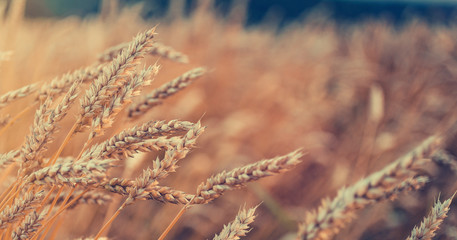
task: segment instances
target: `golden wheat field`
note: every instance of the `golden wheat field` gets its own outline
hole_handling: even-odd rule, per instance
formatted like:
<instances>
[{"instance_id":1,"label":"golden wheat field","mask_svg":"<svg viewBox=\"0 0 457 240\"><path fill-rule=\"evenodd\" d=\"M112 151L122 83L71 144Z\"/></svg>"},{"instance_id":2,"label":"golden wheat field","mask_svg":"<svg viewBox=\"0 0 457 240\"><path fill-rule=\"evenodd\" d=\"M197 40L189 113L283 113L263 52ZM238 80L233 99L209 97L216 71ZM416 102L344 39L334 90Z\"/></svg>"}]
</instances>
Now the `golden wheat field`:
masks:
<instances>
[{"instance_id":1,"label":"golden wheat field","mask_svg":"<svg viewBox=\"0 0 457 240\"><path fill-rule=\"evenodd\" d=\"M432 25L414 19L399 27L384 21L369 21L355 25L343 25L316 14L276 32L267 22L257 27L244 28L245 6L237 4L224 19L213 10L209 1L202 1L189 16L182 16L180 0L160 19L141 18L141 5L119 8L106 2L100 14L84 18L70 17L60 19L24 17L25 0L0 3L0 239L267 239L457 239L457 213L453 198L457 188L457 27Z\"/></svg>"}]
</instances>

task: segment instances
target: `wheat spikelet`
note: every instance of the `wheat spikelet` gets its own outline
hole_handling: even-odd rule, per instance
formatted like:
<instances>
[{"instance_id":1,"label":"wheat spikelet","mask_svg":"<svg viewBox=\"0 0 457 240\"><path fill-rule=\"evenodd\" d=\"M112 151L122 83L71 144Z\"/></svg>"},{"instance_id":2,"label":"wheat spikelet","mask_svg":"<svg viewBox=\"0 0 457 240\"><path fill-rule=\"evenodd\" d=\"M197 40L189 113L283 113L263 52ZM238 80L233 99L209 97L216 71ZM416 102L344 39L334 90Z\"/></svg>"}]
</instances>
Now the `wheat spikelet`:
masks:
<instances>
[{"instance_id":1,"label":"wheat spikelet","mask_svg":"<svg viewBox=\"0 0 457 240\"><path fill-rule=\"evenodd\" d=\"M176 190L169 187L163 186L153 185L154 181L147 182L150 185L144 184L142 188L140 188L139 184L134 180L118 178L111 178L113 179L106 180L97 185L97 187L104 189L117 194L128 196L132 193L132 199L128 201L130 204L134 200L156 200L162 202L177 204L187 204L195 195L188 194L182 191Z\"/></svg>"},{"instance_id":2,"label":"wheat spikelet","mask_svg":"<svg viewBox=\"0 0 457 240\"><path fill-rule=\"evenodd\" d=\"M130 155L126 152L118 151L117 148L121 148L126 145L133 144L160 136L171 136L183 133L195 127L195 124L190 122L184 121L172 120L168 122L162 121L149 121L139 126L135 126L129 129L124 130L118 134L103 142L95 145L83 152L81 159L88 160L96 157L107 158L113 157L119 159Z\"/></svg>"},{"instance_id":3,"label":"wheat spikelet","mask_svg":"<svg viewBox=\"0 0 457 240\"><path fill-rule=\"evenodd\" d=\"M224 226L223 230L217 235L212 239L215 240L236 240L241 238L239 237L245 236L250 231L249 226L255 219L255 214L254 216L255 211L258 206L245 210L247 209L244 209L240 210L234 220L228 224Z\"/></svg>"},{"instance_id":4,"label":"wheat spikelet","mask_svg":"<svg viewBox=\"0 0 457 240\"><path fill-rule=\"evenodd\" d=\"M137 102L132 104L129 109L128 117L136 117L142 115L149 110L155 106L161 103L163 99L173 95L191 84L195 80L202 76L206 72L206 68L199 67L191 70L185 73L169 82L164 84L143 97Z\"/></svg>"},{"instance_id":5,"label":"wheat spikelet","mask_svg":"<svg viewBox=\"0 0 457 240\"><path fill-rule=\"evenodd\" d=\"M444 150L440 150L433 154L432 159L435 163L440 164L438 165L448 166L452 171L457 172L457 162L453 155Z\"/></svg>"},{"instance_id":6,"label":"wheat spikelet","mask_svg":"<svg viewBox=\"0 0 457 240\"><path fill-rule=\"evenodd\" d=\"M96 159L85 162L69 162L57 163L51 166L42 168L28 175L26 179L27 184L43 185L68 184L72 186L77 183L80 183L84 185L88 185L95 184L97 179L104 176L104 172L113 165L110 164L114 161L112 160L101 160Z\"/></svg>"},{"instance_id":7,"label":"wheat spikelet","mask_svg":"<svg viewBox=\"0 0 457 240\"><path fill-rule=\"evenodd\" d=\"M435 235L435 233L438 229L440 225L444 220L447 216L447 214L450 209L450 205L455 194L453 196L442 203L437 199L435 204L430 213L427 217L425 217L420 226L415 226L407 240L431 240Z\"/></svg>"},{"instance_id":8,"label":"wheat spikelet","mask_svg":"<svg viewBox=\"0 0 457 240\"><path fill-rule=\"evenodd\" d=\"M223 172L211 177L197 187L197 195L193 202L199 204L205 204L221 196L225 191L240 187L247 182L253 181L290 169L299 163L303 154L299 149L286 155L270 159L264 160L238 168L236 168L228 172L223 171Z\"/></svg>"},{"instance_id":9,"label":"wheat spikelet","mask_svg":"<svg viewBox=\"0 0 457 240\"><path fill-rule=\"evenodd\" d=\"M36 232L37 229L41 226L41 222L43 221L45 217L48 212L47 208L39 213L35 211L30 212L25 218L20 225L16 227L16 229L12 232L11 237L14 240L21 240L30 239L32 233Z\"/></svg>"},{"instance_id":10,"label":"wheat spikelet","mask_svg":"<svg viewBox=\"0 0 457 240\"><path fill-rule=\"evenodd\" d=\"M148 54L155 55L178 62L183 63L188 63L188 58L185 54L181 53L170 47L158 42L154 42L148 52ZM100 63L108 62L115 58L120 52L128 47L128 43L122 43L108 49L100 55L98 59Z\"/></svg>"},{"instance_id":11,"label":"wheat spikelet","mask_svg":"<svg viewBox=\"0 0 457 240\"><path fill-rule=\"evenodd\" d=\"M139 127L134 127L128 130L126 130L99 144L93 146L82 154L81 159L85 161L95 158L104 159L112 158L115 159L121 159L132 156L134 153L141 152L145 152L162 149L172 149L177 147L182 148L190 148L194 145L196 140L203 132L205 128L200 125L200 123L191 125L190 123L173 121L173 122L166 125L161 124L164 122L149 122ZM166 133L172 133L177 131L181 131L189 128L185 138L179 137L177 136L169 138L164 136L153 138L157 135L162 135ZM160 124L163 128L159 129ZM170 127L172 123L174 126Z\"/></svg>"},{"instance_id":12,"label":"wheat spikelet","mask_svg":"<svg viewBox=\"0 0 457 240\"><path fill-rule=\"evenodd\" d=\"M52 102L51 98L47 99L36 112L34 123L31 128L31 133L26 138L26 142L21 149L21 157L20 161L24 164L28 165L31 164L38 164L35 160L40 161L43 153L47 150L46 145L52 142L52 136L58 129L58 122L62 120L66 115L71 105L77 97L78 93L77 91L81 81L81 80L73 82L69 90L59 104L52 110L48 109Z\"/></svg>"},{"instance_id":13,"label":"wheat spikelet","mask_svg":"<svg viewBox=\"0 0 457 240\"><path fill-rule=\"evenodd\" d=\"M182 63L187 63L189 62L188 57L184 54L175 50L172 47L164 45L164 44L159 42L155 42L149 53L153 55L157 55L170 60Z\"/></svg>"},{"instance_id":14,"label":"wheat spikelet","mask_svg":"<svg viewBox=\"0 0 457 240\"><path fill-rule=\"evenodd\" d=\"M65 74L61 77L57 77L49 82L44 84L40 89L36 98L36 101L43 101L49 97L57 97L66 92L70 89L74 82L80 81L84 82L88 82L96 79L99 75L103 73L103 69L104 65L94 65L96 66L91 66L81 69L79 69L70 73Z\"/></svg>"},{"instance_id":15,"label":"wheat spikelet","mask_svg":"<svg viewBox=\"0 0 457 240\"><path fill-rule=\"evenodd\" d=\"M108 104L102 107L101 114L93 118L92 123L92 131L89 136L89 140L93 138L98 135L102 134L103 130L110 127L114 121L114 117L119 113L126 104L130 103L132 98L140 94L140 89L145 86L150 85L151 81L150 78L156 76L160 67L156 65L143 70L139 74L135 74L124 86L122 86Z\"/></svg>"},{"instance_id":16,"label":"wheat spikelet","mask_svg":"<svg viewBox=\"0 0 457 240\"><path fill-rule=\"evenodd\" d=\"M429 182L429 178L425 176L416 176L418 177L414 177L406 179L402 182L396 187L392 190L385 192L385 195L382 197L385 199L394 200L401 193L414 190L417 190L421 188L426 184Z\"/></svg>"},{"instance_id":17,"label":"wheat spikelet","mask_svg":"<svg viewBox=\"0 0 457 240\"><path fill-rule=\"evenodd\" d=\"M29 96L29 95L37 90L37 84L34 83L23 87L19 89L10 91L0 96L0 109L4 108L6 106L13 101L24 97Z\"/></svg>"},{"instance_id":18,"label":"wheat spikelet","mask_svg":"<svg viewBox=\"0 0 457 240\"><path fill-rule=\"evenodd\" d=\"M347 188L343 188L332 201L326 199L317 210L306 214L304 223L299 224L298 239L329 239L338 232L343 226L354 218L356 210L384 199L388 196L391 198L404 188L403 181L416 175L416 168L425 162L438 147L441 143L441 139L436 137L431 137L423 142L422 144L410 153L395 161L383 169L357 182L353 185Z\"/></svg>"},{"instance_id":19,"label":"wheat spikelet","mask_svg":"<svg viewBox=\"0 0 457 240\"><path fill-rule=\"evenodd\" d=\"M0 229L6 228L8 224L15 223L24 215L30 210L34 208L41 200L43 197L43 191L39 191L41 192L35 193L31 192L26 194L22 197L14 201L11 206L7 206L4 210L0 212Z\"/></svg>"},{"instance_id":20,"label":"wheat spikelet","mask_svg":"<svg viewBox=\"0 0 457 240\"><path fill-rule=\"evenodd\" d=\"M7 152L9 153L0 154L0 168L4 167L14 162L14 159L19 155L20 151L18 150L13 150L11 151Z\"/></svg>"},{"instance_id":21,"label":"wheat spikelet","mask_svg":"<svg viewBox=\"0 0 457 240\"><path fill-rule=\"evenodd\" d=\"M151 46L155 28L154 28L137 35L133 41L129 45L129 47L124 50L109 64L103 68L103 73L97 78L86 92L85 96L81 100L81 109L77 125L76 131L81 131L87 124L91 120L102 111L103 106L107 104L115 92L127 79L136 66L139 64L139 59L143 56L150 46Z\"/></svg>"},{"instance_id":22,"label":"wheat spikelet","mask_svg":"<svg viewBox=\"0 0 457 240\"><path fill-rule=\"evenodd\" d=\"M103 192L90 191L83 194L83 195L78 198L78 200L68 207L68 209L72 209L81 204L91 204L104 205L111 201L112 200L111 196ZM51 196L46 204L49 205L54 201L58 204L62 203L67 197L69 193L68 192L64 192L58 196L55 194L51 195ZM75 197L80 195L84 192L81 190L77 191L76 191L69 197L68 201L72 201Z\"/></svg>"}]
</instances>

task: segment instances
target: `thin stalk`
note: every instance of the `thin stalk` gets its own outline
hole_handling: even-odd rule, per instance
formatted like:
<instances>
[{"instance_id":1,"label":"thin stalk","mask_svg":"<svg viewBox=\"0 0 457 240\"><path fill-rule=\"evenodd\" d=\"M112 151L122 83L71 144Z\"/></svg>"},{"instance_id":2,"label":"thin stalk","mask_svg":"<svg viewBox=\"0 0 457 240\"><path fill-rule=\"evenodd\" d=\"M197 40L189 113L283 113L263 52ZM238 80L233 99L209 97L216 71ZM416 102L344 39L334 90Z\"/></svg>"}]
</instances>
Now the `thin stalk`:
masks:
<instances>
[{"instance_id":1,"label":"thin stalk","mask_svg":"<svg viewBox=\"0 0 457 240\"><path fill-rule=\"evenodd\" d=\"M16 164L14 163L13 163L9 165L2 173L0 177L0 182L4 182L5 180L9 175L14 168ZM0 195L0 199L2 198Z\"/></svg>"},{"instance_id":2,"label":"thin stalk","mask_svg":"<svg viewBox=\"0 0 457 240\"><path fill-rule=\"evenodd\" d=\"M52 159L50 160L49 161L47 165L46 163L46 167L50 166L54 164L56 164L55 163L65 147L67 145L71 138L75 130L76 130L78 121L72 126L72 127L68 133L57 151L54 155Z\"/></svg>"},{"instance_id":3,"label":"thin stalk","mask_svg":"<svg viewBox=\"0 0 457 240\"><path fill-rule=\"evenodd\" d=\"M98 240L98 239L107 228L115 219L120 213L122 209L126 206L127 201L124 201L124 202L113 215L103 226L99 231L95 237L94 240Z\"/></svg>"},{"instance_id":4,"label":"thin stalk","mask_svg":"<svg viewBox=\"0 0 457 240\"><path fill-rule=\"evenodd\" d=\"M184 213L187 208L191 206L195 197L195 195L186 205L181 208L181 209L172 221L167 227L164 231L160 236L158 239L159 240L164 240L166 236L174 226Z\"/></svg>"},{"instance_id":5,"label":"thin stalk","mask_svg":"<svg viewBox=\"0 0 457 240\"><path fill-rule=\"evenodd\" d=\"M44 228L46 226L53 221L54 221L57 216L58 216L65 210L77 201L86 193L91 189L87 188L81 193L77 196L71 201L67 204L59 209L47 222L43 224L43 226L39 229L38 230L31 239L33 240L36 239Z\"/></svg>"},{"instance_id":6,"label":"thin stalk","mask_svg":"<svg viewBox=\"0 0 457 240\"><path fill-rule=\"evenodd\" d=\"M11 126L21 117L30 110L36 105L36 102L27 107L11 119L4 127L0 129L0 136Z\"/></svg>"}]
</instances>

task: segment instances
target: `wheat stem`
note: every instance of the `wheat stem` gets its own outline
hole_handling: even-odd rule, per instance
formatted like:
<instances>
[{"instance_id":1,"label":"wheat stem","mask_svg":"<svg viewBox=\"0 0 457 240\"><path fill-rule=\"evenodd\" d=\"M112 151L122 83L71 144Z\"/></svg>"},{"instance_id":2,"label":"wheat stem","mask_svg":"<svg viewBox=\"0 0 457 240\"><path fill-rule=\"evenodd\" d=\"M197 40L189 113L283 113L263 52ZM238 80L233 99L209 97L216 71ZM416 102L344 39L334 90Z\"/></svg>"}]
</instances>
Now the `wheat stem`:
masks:
<instances>
[{"instance_id":1,"label":"wheat stem","mask_svg":"<svg viewBox=\"0 0 457 240\"><path fill-rule=\"evenodd\" d=\"M99 231L95 237L94 240L98 240L103 233L108 227L111 224L124 208L126 206L127 202L127 199L118 209L113 215L103 226Z\"/></svg>"}]
</instances>

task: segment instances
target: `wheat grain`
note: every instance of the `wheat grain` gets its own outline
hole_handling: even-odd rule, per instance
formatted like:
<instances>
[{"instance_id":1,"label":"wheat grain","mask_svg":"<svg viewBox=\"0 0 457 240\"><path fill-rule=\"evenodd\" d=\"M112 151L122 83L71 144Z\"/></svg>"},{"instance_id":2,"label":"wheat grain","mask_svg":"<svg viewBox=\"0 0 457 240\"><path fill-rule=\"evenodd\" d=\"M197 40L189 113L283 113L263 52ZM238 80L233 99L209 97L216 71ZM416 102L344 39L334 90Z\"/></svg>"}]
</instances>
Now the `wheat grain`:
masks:
<instances>
[{"instance_id":1,"label":"wheat grain","mask_svg":"<svg viewBox=\"0 0 457 240\"><path fill-rule=\"evenodd\" d=\"M81 131L87 124L91 120L102 111L103 106L107 104L116 90L127 80L134 68L139 64L139 60L151 46L155 28L154 28L137 35L134 40L130 43L128 48L123 51L109 64L103 68L103 73L97 78L86 92L85 96L81 100L81 109L77 125L76 131Z\"/></svg>"},{"instance_id":2,"label":"wheat grain","mask_svg":"<svg viewBox=\"0 0 457 240\"><path fill-rule=\"evenodd\" d=\"M154 42L148 52L148 54L157 55L166 59L170 59L170 60L182 63L188 63L188 58L185 54L181 53L170 47L158 42ZM108 49L98 57L99 62L102 63L112 61L120 52L128 47L128 43L122 43Z\"/></svg>"},{"instance_id":3,"label":"wheat grain","mask_svg":"<svg viewBox=\"0 0 457 240\"><path fill-rule=\"evenodd\" d=\"M52 102L51 98L47 99L37 112L35 116L35 121L31 128L31 133L26 138L26 143L22 146L21 153L21 162L27 166L31 164L38 164L41 159L43 153L47 150L46 145L52 143L52 136L58 129L58 122L62 120L66 115L71 105L78 95L78 88L82 80L73 82L69 90L59 104L52 110L48 110L49 106Z\"/></svg>"},{"instance_id":4,"label":"wheat grain","mask_svg":"<svg viewBox=\"0 0 457 240\"><path fill-rule=\"evenodd\" d=\"M128 130L126 130L101 143L94 146L82 154L81 159L85 161L96 158L102 159L106 159L110 158L115 159L121 159L132 156L134 153L141 152L145 152L162 149L185 148L191 148L195 145L196 140L203 132L205 128L200 125L200 123L191 125L190 123L174 121L166 125L156 122L149 122L139 127L134 127ZM184 130L189 129L185 138L179 137L178 136L167 138L169 137L163 136L152 138L158 135L162 135L166 133L172 133ZM161 129L158 128L162 125Z\"/></svg>"},{"instance_id":5,"label":"wheat grain","mask_svg":"<svg viewBox=\"0 0 457 240\"><path fill-rule=\"evenodd\" d=\"M403 184L404 180L412 177L417 174L416 169L431 157L433 152L440 146L442 140L437 137L432 137L427 139L419 146L411 152L382 169L359 181L350 187L341 189L335 198L331 201L327 199L323 201L321 205L316 211L308 212L303 223L299 225L298 239L329 239L338 232L343 226L354 218L356 210L363 208L368 205L379 201L385 199L386 195L391 197L403 188Z\"/></svg>"},{"instance_id":6,"label":"wheat grain","mask_svg":"<svg viewBox=\"0 0 457 240\"><path fill-rule=\"evenodd\" d=\"M457 172L457 162L455 158L452 154L449 153L445 150L440 150L433 154L432 159L435 162L440 165L447 166L452 170L452 171Z\"/></svg>"},{"instance_id":7,"label":"wheat grain","mask_svg":"<svg viewBox=\"0 0 457 240\"><path fill-rule=\"evenodd\" d=\"M435 204L430 213L427 217L425 217L420 226L415 226L407 240L431 240L435 235L435 233L438 229L440 225L444 220L447 216L447 214L450 209L450 205L455 194L453 196L442 203L437 199Z\"/></svg>"},{"instance_id":8,"label":"wheat grain","mask_svg":"<svg viewBox=\"0 0 457 240\"><path fill-rule=\"evenodd\" d=\"M53 98L57 97L66 92L70 89L74 82L78 81L87 82L91 81L97 78L101 74L103 73L103 69L106 65L94 65L65 74L61 77L57 77L47 83L43 84L36 98L36 101L43 101L49 97Z\"/></svg>"},{"instance_id":9,"label":"wheat grain","mask_svg":"<svg viewBox=\"0 0 457 240\"><path fill-rule=\"evenodd\" d=\"M130 103L132 98L140 94L140 89L145 86L150 85L151 81L150 78L156 76L160 67L156 65L154 67L150 67L141 71L139 74L135 74L124 86L120 87L118 91L108 104L102 107L101 114L93 118L92 123L92 131L89 136L89 140L97 136L98 135L102 134L103 130L110 127L114 121L114 117L119 113L126 104Z\"/></svg>"},{"instance_id":10,"label":"wheat grain","mask_svg":"<svg viewBox=\"0 0 457 240\"><path fill-rule=\"evenodd\" d=\"M27 85L19 89L10 91L0 96L0 109L4 108L6 106L13 101L24 97L29 96L29 95L37 90L37 84L33 83L34 84Z\"/></svg>"},{"instance_id":11,"label":"wheat grain","mask_svg":"<svg viewBox=\"0 0 457 240\"><path fill-rule=\"evenodd\" d=\"M11 237L13 240L17 240L30 239L32 233L36 232L37 229L41 226L41 222L43 221L45 217L48 212L47 208L39 213L35 211L33 211L28 214L20 225L16 227L16 229L12 232Z\"/></svg>"},{"instance_id":12,"label":"wheat grain","mask_svg":"<svg viewBox=\"0 0 457 240\"><path fill-rule=\"evenodd\" d=\"M240 210L237 215L235 219L235 220L224 226L223 230L217 235L212 239L214 240L236 240L241 238L239 237L245 236L250 231L249 226L255 219L255 214L254 216L255 211L258 206L245 210L247 209L244 209Z\"/></svg>"},{"instance_id":13,"label":"wheat grain","mask_svg":"<svg viewBox=\"0 0 457 240\"><path fill-rule=\"evenodd\" d=\"M2 168L14 162L16 157L18 157L18 156L20 152L19 150L14 150L10 151L8 153L0 154L0 168Z\"/></svg>"},{"instance_id":14,"label":"wheat grain","mask_svg":"<svg viewBox=\"0 0 457 240\"><path fill-rule=\"evenodd\" d=\"M111 201L112 199L110 195L108 195L104 192L89 191L89 192L84 193L81 197L77 198L79 199L67 208L71 209L81 204L91 204L104 205ZM54 194L52 195L51 196L49 200L46 204L49 205L55 200L56 203L59 204L63 202L69 193L65 192L58 196ZM76 191L69 197L68 201L72 201L75 197L80 195L83 191L79 190L81 191Z\"/></svg>"},{"instance_id":15,"label":"wheat grain","mask_svg":"<svg viewBox=\"0 0 457 240\"><path fill-rule=\"evenodd\" d=\"M197 187L197 196L193 201L194 203L203 204L207 203L221 196L225 191L240 187L247 182L254 181L264 177L270 176L289 169L300 163L300 158L304 155L299 149L286 155L270 159L264 160L238 168L236 168L228 172L225 171L209 178Z\"/></svg>"},{"instance_id":16,"label":"wheat grain","mask_svg":"<svg viewBox=\"0 0 457 240\"><path fill-rule=\"evenodd\" d=\"M169 82L162 85L148 94L143 97L137 102L133 103L129 109L128 117L137 117L143 114L155 106L161 103L163 99L167 98L171 96L180 91L188 86L194 81L206 73L206 68L199 67L191 70L185 73Z\"/></svg>"},{"instance_id":17,"label":"wheat grain","mask_svg":"<svg viewBox=\"0 0 457 240\"><path fill-rule=\"evenodd\" d=\"M188 194L182 191L176 190L169 187L156 185L150 186L145 186L139 190L138 185L134 180L118 178L113 178L101 182L98 187L121 195L130 196L130 193L134 193L133 199L129 200L129 204L134 200L156 200L162 202L177 204L178 203L183 204L187 204L195 195Z\"/></svg>"},{"instance_id":18,"label":"wheat grain","mask_svg":"<svg viewBox=\"0 0 457 240\"><path fill-rule=\"evenodd\" d=\"M36 205L40 202L43 197L43 191L39 191L41 192L33 193L34 192L27 193L22 197L18 199L15 199L11 206L7 206L4 210L0 212L0 229L6 228L8 224L11 224L16 222L24 215Z\"/></svg>"},{"instance_id":19,"label":"wheat grain","mask_svg":"<svg viewBox=\"0 0 457 240\"><path fill-rule=\"evenodd\" d=\"M92 185L96 183L98 178L104 177L104 173L108 168L112 167L113 160L99 160L96 159L85 162L68 162L58 163L48 167L44 167L28 175L26 181L28 184L43 185L67 184L72 185L79 183L85 185Z\"/></svg>"}]
</instances>

